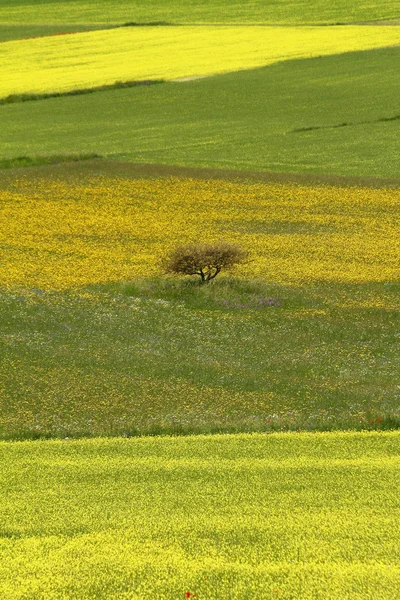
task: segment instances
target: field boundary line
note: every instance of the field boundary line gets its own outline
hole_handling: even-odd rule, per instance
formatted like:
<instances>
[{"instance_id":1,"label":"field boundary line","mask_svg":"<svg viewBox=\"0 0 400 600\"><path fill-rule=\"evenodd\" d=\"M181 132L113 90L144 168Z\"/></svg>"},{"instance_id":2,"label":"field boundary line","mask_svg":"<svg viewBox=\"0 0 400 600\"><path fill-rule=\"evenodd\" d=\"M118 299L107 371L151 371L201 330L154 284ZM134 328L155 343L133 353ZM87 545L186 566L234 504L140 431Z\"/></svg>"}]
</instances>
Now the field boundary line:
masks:
<instances>
[{"instance_id":1,"label":"field boundary line","mask_svg":"<svg viewBox=\"0 0 400 600\"><path fill-rule=\"evenodd\" d=\"M120 160L116 157L88 157L81 160L77 157L72 160L60 155L57 161L45 163L46 156L42 157L44 162L39 163L39 157L35 157L35 164L17 166L0 169L0 185L21 175L22 167L26 176L39 177L77 177L108 176L128 179L169 178L173 177L206 180L222 180L229 181L277 183L307 186L362 187L371 188L400 188L400 178L389 178L346 176L318 173L277 172L208 167L132 162ZM11 163L13 159L6 159Z\"/></svg>"}]
</instances>

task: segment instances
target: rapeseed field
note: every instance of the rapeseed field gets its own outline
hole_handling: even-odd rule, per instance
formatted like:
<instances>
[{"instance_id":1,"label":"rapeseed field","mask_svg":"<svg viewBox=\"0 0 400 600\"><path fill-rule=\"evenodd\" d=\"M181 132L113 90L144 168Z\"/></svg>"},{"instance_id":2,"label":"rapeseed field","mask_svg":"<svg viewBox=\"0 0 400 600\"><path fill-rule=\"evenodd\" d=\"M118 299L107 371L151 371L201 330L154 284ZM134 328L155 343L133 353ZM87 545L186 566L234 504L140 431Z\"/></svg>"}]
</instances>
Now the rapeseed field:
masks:
<instances>
[{"instance_id":1,"label":"rapeseed field","mask_svg":"<svg viewBox=\"0 0 400 600\"><path fill-rule=\"evenodd\" d=\"M251 261L240 275L275 283L294 284L316 281L327 281L347 283L385 282L398 280L400 251L399 228L399 190L305 186L176 179L135 180L101 177L81 182L39 180L33 183L22 178L9 189L0 191L2 218L0 225L0 242L3 248L0 276L1 284L9 288L17 286L64 290L96 283L118 282L161 273L159 262L166 251L178 244L199 240L208 241L223 239L239 243L251 251Z\"/></svg>"},{"instance_id":2,"label":"rapeseed field","mask_svg":"<svg viewBox=\"0 0 400 600\"><path fill-rule=\"evenodd\" d=\"M237 600L271 599L348 600L397 600L400 588L398 467L400 433L353 433L204 436L123 440L42 441L38 442L0 443L1 468L0 591L1 600L74 600L105 599L216 600L222 598Z\"/></svg>"},{"instance_id":3,"label":"rapeseed field","mask_svg":"<svg viewBox=\"0 0 400 600\"><path fill-rule=\"evenodd\" d=\"M206 27L130 27L80 33L8 42L0 45L0 58L2 66L2 79L0 83L0 98L13 94L58 92L81 89L128 80L149 80L189 78L254 68L292 59L307 58L389 46L400 43L399 31L396 26L296 27L222 26Z\"/></svg>"}]
</instances>

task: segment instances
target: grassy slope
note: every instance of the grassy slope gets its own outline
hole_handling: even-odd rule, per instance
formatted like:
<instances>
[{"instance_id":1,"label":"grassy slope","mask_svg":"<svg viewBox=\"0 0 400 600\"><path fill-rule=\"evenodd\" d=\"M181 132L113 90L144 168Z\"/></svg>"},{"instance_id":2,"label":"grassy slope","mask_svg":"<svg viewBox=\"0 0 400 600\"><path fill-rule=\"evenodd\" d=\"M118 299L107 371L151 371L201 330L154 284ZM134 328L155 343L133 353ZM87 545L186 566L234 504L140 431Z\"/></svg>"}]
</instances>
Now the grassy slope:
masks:
<instances>
[{"instance_id":1,"label":"grassy slope","mask_svg":"<svg viewBox=\"0 0 400 600\"><path fill-rule=\"evenodd\" d=\"M318 429L394 427L399 425L397 374L400 357L397 336L399 284L333 285L305 285L298 289L275 284L218 281L203 294L191 286L181 285L174 289L154 281L129 290L125 295L118 288L85 297L17 291L1 295L2 346L6 356L0 368L2 385L0 436L5 439L44 436L80 436L161 433L233 431L269 431L284 428ZM261 299L274 298L276 306L261 305Z\"/></svg>"},{"instance_id":2,"label":"grassy slope","mask_svg":"<svg viewBox=\"0 0 400 600\"><path fill-rule=\"evenodd\" d=\"M118 81L166 79L199 76L254 68L295 58L306 58L390 46L400 42L400 27L376 27L360 26L338 27L227 27L162 27L122 28L11 42L0 46L3 79L0 84L0 98L12 94L64 91L114 83Z\"/></svg>"},{"instance_id":3,"label":"grassy slope","mask_svg":"<svg viewBox=\"0 0 400 600\"><path fill-rule=\"evenodd\" d=\"M120 23L130 21L140 22L163 21L178 23L245 23L283 23L287 24L353 22L395 18L399 18L399 9L397 0L380 0L380 2L360 0L334 0L330 3L325 0L310 0L299 2L299 0L255 0L251 2L244 2L240 0L34 0L0 0L0 22L11 23L34 23L38 24L49 23Z\"/></svg>"},{"instance_id":4,"label":"grassy slope","mask_svg":"<svg viewBox=\"0 0 400 600\"><path fill-rule=\"evenodd\" d=\"M105 441L1 443L1 495L0 594L3 600L68 598L74 600L117 598L174 600L185 597L186 591L202 600L271 598L340 600L397 600L400 591L399 550L399 510L398 479L400 434L349 434L290 434L266 436L224 436Z\"/></svg>"},{"instance_id":5,"label":"grassy slope","mask_svg":"<svg viewBox=\"0 0 400 600\"><path fill-rule=\"evenodd\" d=\"M93 152L139 162L244 168L262 170L306 172L389 177L398 175L397 149L400 120L384 122L379 120L398 115L397 65L400 53L398 47L308 60L301 60L276 64L263 69L226 75L183 83L172 83L150 88L114 91L72 98L63 98L0 107L0 121L2 133L0 153L6 158L29 154L49 154ZM323 129L292 133L293 129L311 126L329 126ZM354 125L338 128L328 127L345 122Z\"/></svg>"}]
</instances>

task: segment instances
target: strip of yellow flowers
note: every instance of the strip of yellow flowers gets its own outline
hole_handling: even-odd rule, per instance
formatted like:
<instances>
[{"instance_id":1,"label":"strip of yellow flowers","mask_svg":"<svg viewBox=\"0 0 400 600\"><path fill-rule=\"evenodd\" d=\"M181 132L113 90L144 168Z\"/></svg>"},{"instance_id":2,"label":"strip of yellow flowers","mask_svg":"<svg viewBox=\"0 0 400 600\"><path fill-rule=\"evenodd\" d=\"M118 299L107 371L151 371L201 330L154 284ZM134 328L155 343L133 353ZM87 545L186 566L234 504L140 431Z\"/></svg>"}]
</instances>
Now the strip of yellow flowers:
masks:
<instances>
[{"instance_id":1,"label":"strip of yellow flowers","mask_svg":"<svg viewBox=\"0 0 400 600\"><path fill-rule=\"evenodd\" d=\"M236 273L241 276L286 283L300 283L321 280L341 282L391 281L399 278L400 246L400 190L298 186L293 184L242 183L171 178L135 180L102 177L79 183L57 180L17 181L11 189L0 191L0 244L2 248L0 264L0 285L62 290L94 283L127 280L139 276L161 274L158 260L172 247L191 241L208 241L221 239L238 243L251 252L252 261Z\"/></svg>"},{"instance_id":2,"label":"strip of yellow flowers","mask_svg":"<svg viewBox=\"0 0 400 600\"><path fill-rule=\"evenodd\" d=\"M259 67L286 60L319 56L384 47L400 43L399 27L393 26L332 26L328 27L220 26L178 26L174 27L137 27L106 30L7 42L0 45L0 60L2 76L0 82L0 98L11 94L57 92L110 84L120 80L172 79L201 76Z\"/></svg>"},{"instance_id":3,"label":"strip of yellow flowers","mask_svg":"<svg viewBox=\"0 0 400 600\"><path fill-rule=\"evenodd\" d=\"M206 600L252 598L350 600L395 600L400 578L396 554L399 529L398 512L398 456L399 432L361 433L334 433L308 434L162 437L150 437L127 440L111 439L1 443L2 465L0 480L2 488L19 491L0 495L0 510L8 516L2 529L0 595L3 600L39 599L54 600L105 598L112 600L186 600Z\"/></svg>"}]
</instances>

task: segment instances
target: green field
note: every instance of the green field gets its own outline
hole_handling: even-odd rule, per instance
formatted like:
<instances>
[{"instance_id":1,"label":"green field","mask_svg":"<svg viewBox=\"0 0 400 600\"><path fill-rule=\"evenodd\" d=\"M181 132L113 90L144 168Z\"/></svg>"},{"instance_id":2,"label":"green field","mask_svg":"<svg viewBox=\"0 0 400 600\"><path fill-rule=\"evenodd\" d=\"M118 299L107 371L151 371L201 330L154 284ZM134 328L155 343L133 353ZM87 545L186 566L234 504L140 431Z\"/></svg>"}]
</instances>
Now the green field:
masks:
<instances>
[{"instance_id":1,"label":"green field","mask_svg":"<svg viewBox=\"0 0 400 600\"><path fill-rule=\"evenodd\" d=\"M268 23L293 24L324 23L352 23L360 21L372 21L388 19L398 19L400 14L397 0L381 0L377 2L361 0L334 0L330 3L326 0L308 0L307 2L295 0L254 0L250 2L235 0L37 0L0 0L0 22L11 24L29 23L34 24L62 24L113 23L136 22L141 23L156 22L181 23Z\"/></svg>"},{"instance_id":2,"label":"green field","mask_svg":"<svg viewBox=\"0 0 400 600\"><path fill-rule=\"evenodd\" d=\"M49 155L93 152L120 160L130 160L135 162L224 167L287 172L302 172L344 175L394 177L399 176L397 154L400 122L398 100L397 67L400 57L400 48L389 48L306 60L289 61L264 68L180 83L169 83L150 87L108 91L87 95L0 106L0 126L2 131L0 157L11 158L26 155Z\"/></svg>"},{"instance_id":3,"label":"green field","mask_svg":"<svg viewBox=\"0 0 400 600\"><path fill-rule=\"evenodd\" d=\"M221 436L154 439L0 443L1 468L0 593L3 600L114 599L147 599L174 600L182 598L252 600L256 597L321 600L397 600L400 591L398 470L400 433L337 433L333 434L297 434Z\"/></svg>"},{"instance_id":4,"label":"green field","mask_svg":"<svg viewBox=\"0 0 400 600\"><path fill-rule=\"evenodd\" d=\"M102 25L63 25L33 25L5 25L3 20L0 24L0 42L44 36L51 36L56 34L73 32L90 31L106 28L108 26Z\"/></svg>"},{"instance_id":5,"label":"green field","mask_svg":"<svg viewBox=\"0 0 400 600\"><path fill-rule=\"evenodd\" d=\"M189 284L161 282L155 280L126 286L106 286L86 295L15 291L1 294L2 362L0 372L2 382L0 435L3 439L21 438L168 433L306 430L393 428L399 426L399 394L397 374L400 359L398 337L399 284L335 285L331 283L298 287L224 279L203 290Z\"/></svg>"}]
</instances>

